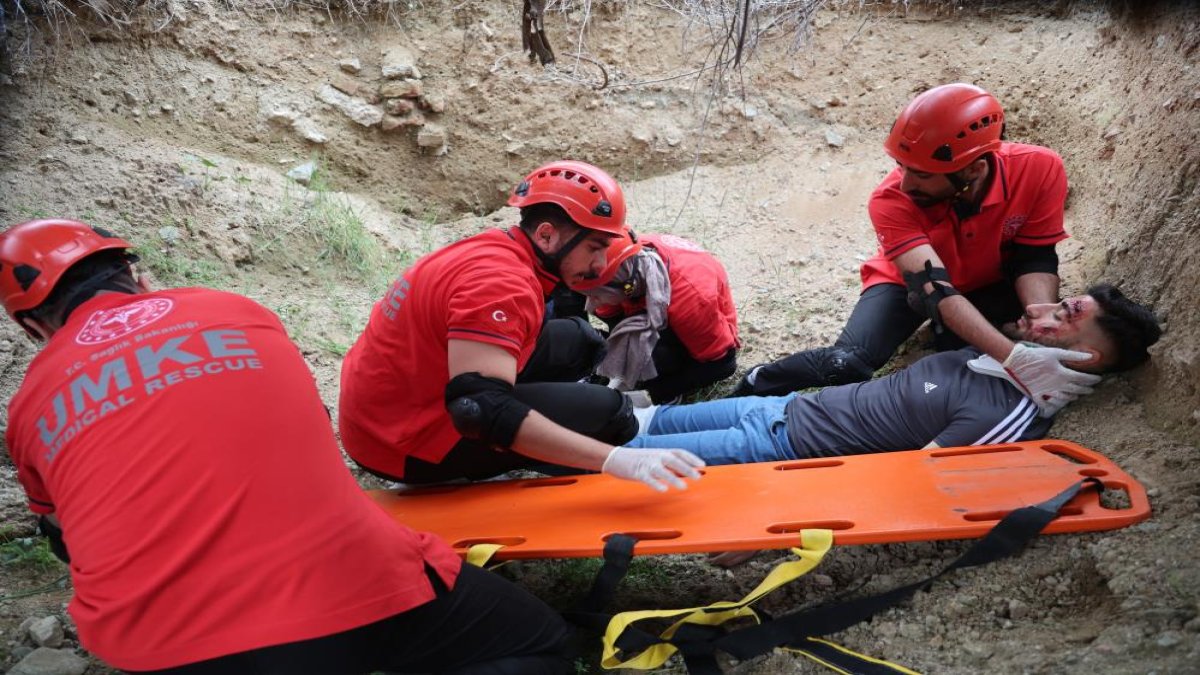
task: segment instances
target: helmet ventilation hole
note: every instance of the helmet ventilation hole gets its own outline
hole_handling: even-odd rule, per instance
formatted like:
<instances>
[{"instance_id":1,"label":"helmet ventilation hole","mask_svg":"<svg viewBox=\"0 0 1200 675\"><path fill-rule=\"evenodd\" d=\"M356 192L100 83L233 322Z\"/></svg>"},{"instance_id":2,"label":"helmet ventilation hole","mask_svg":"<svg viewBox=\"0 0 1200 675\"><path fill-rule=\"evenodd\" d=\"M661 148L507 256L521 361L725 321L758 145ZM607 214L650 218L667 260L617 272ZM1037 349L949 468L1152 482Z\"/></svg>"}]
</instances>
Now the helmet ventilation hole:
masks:
<instances>
[{"instance_id":1,"label":"helmet ventilation hole","mask_svg":"<svg viewBox=\"0 0 1200 675\"><path fill-rule=\"evenodd\" d=\"M27 291L32 284L40 274L40 270L28 265L23 264L15 267L13 271L14 276L22 289Z\"/></svg>"}]
</instances>

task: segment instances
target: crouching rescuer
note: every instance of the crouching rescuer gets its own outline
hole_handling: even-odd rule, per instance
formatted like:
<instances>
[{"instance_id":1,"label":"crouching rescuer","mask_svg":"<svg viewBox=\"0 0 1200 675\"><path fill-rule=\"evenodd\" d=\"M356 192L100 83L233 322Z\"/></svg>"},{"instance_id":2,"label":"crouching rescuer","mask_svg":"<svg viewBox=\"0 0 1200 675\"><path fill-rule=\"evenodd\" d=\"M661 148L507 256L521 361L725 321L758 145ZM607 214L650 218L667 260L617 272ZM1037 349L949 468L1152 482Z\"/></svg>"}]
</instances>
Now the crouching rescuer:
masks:
<instances>
[{"instance_id":1,"label":"crouching rescuer","mask_svg":"<svg viewBox=\"0 0 1200 675\"><path fill-rule=\"evenodd\" d=\"M658 490L686 487L683 478L699 478L700 459L679 449L635 453L619 445L634 436L639 428L627 396L606 387L578 382L590 373L604 341L588 323L580 318L545 319L545 302L555 287L584 285L603 271L611 242L626 233L624 196L617 182L601 169L583 162L557 161L536 169L515 187L507 203L520 208L520 225L469 237L421 258L400 277L373 310L366 329L344 359L339 406L340 429L346 450L359 465L378 476L413 484L482 479L516 469L555 465L608 473L619 478L641 481Z\"/></svg>"},{"instance_id":2,"label":"crouching rescuer","mask_svg":"<svg viewBox=\"0 0 1200 675\"><path fill-rule=\"evenodd\" d=\"M102 229L71 220L39 220L15 226L0 235L0 298L8 315L42 345L10 403L6 442L27 498L57 556L70 563L73 597L68 607L84 648L110 665L128 672L185 675L435 672L459 675L547 675L573 672L566 624L556 612L523 590L491 573L463 563L445 542L399 524L364 494L346 467L310 371L276 315L244 296L201 288L151 290L137 276L130 243Z\"/></svg>"},{"instance_id":3,"label":"crouching rescuer","mask_svg":"<svg viewBox=\"0 0 1200 675\"><path fill-rule=\"evenodd\" d=\"M726 271L717 258L692 241L671 234L637 235L631 231L616 238L609 249L605 269L597 278L580 286L578 290L587 296L586 309L609 325L606 356L597 366L597 374L609 378L609 386L619 390L644 389L655 403L673 402L734 374L739 343L736 311Z\"/></svg>"}]
</instances>

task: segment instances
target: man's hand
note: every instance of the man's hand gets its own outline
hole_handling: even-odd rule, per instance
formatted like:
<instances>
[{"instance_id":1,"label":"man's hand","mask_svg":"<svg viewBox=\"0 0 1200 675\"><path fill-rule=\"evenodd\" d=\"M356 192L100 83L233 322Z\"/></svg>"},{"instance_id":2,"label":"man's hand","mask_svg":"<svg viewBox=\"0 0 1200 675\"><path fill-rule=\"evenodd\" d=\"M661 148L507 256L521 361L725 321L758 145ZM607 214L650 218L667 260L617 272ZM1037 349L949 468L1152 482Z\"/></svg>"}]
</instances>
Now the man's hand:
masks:
<instances>
[{"instance_id":1,"label":"man's hand","mask_svg":"<svg viewBox=\"0 0 1200 675\"><path fill-rule=\"evenodd\" d=\"M681 490L686 489L686 484L681 477L696 479L701 477L698 469L705 466L704 461L691 453L681 449L634 449L617 446L612 450L603 463L602 472L610 474L618 478L641 481L659 492L665 492L669 485Z\"/></svg>"},{"instance_id":2,"label":"man's hand","mask_svg":"<svg viewBox=\"0 0 1200 675\"><path fill-rule=\"evenodd\" d=\"M1062 362L1087 361L1093 357L1088 353L1047 347L1033 348L1018 342L1002 365L1015 380L1022 386L1038 408L1042 417L1049 418L1080 395L1092 393L1092 386L1101 380L1100 376L1067 368Z\"/></svg>"}]
</instances>

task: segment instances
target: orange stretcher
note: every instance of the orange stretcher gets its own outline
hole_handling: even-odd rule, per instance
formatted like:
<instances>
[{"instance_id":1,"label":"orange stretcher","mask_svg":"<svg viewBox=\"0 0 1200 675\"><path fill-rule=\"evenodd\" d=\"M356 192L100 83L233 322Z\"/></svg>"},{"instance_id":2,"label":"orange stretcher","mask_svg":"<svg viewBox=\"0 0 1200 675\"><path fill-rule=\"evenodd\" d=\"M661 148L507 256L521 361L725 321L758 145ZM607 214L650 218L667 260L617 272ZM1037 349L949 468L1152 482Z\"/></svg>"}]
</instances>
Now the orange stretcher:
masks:
<instances>
[{"instance_id":1,"label":"orange stretcher","mask_svg":"<svg viewBox=\"0 0 1200 675\"><path fill-rule=\"evenodd\" d=\"M1143 486L1102 455L1069 441L1049 441L886 453L704 468L704 476L685 491L654 492L644 485L598 474L368 492L386 510L409 527L438 534L462 554L475 544L502 544L495 560L600 556L607 538L619 533L637 537L636 554L686 553L796 547L801 529L832 529L835 544L863 544L981 537L1009 511L1043 501L1085 477L1097 478L1106 489L1126 492L1129 505L1114 509L1102 505L1098 489L1086 489L1069 502L1044 532L1055 533L1116 529L1148 519L1151 511Z\"/></svg>"}]
</instances>

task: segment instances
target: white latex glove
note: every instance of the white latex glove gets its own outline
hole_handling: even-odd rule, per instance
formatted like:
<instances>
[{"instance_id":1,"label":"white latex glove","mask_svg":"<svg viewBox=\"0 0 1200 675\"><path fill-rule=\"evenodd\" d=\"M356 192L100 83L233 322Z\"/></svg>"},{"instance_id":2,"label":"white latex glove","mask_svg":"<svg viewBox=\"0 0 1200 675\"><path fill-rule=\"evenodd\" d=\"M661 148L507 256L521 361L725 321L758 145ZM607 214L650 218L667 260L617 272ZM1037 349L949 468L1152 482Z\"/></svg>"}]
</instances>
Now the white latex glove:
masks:
<instances>
[{"instance_id":1,"label":"white latex glove","mask_svg":"<svg viewBox=\"0 0 1200 675\"><path fill-rule=\"evenodd\" d=\"M665 492L669 485L681 490L688 488L680 476L698 480L701 476L698 469L705 466L704 461L690 452L680 449L627 448L622 446L617 446L610 452L602 466L601 471L622 479L641 481L657 491Z\"/></svg>"},{"instance_id":2,"label":"white latex glove","mask_svg":"<svg viewBox=\"0 0 1200 675\"><path fill-rule=\"evenodd\" d=\"M1088 353L1048 347L1031 347L1018 342L1002 366L1025 390L1039 410L1042 417L1049 418L1080 395L1092 393L1092 386L1101 380L1101 376L1067 368L1062 362L1089 360L1093 356Z\"/></svg>"}]
</instances>

